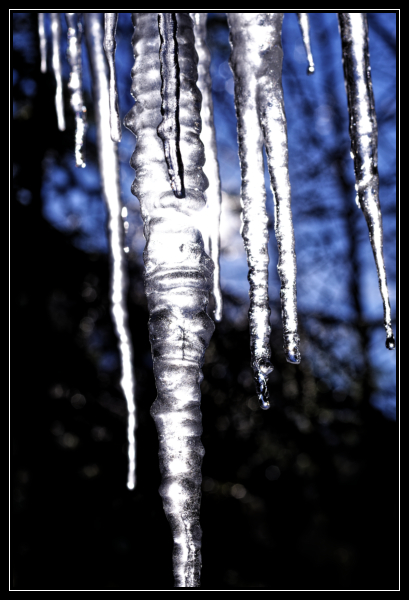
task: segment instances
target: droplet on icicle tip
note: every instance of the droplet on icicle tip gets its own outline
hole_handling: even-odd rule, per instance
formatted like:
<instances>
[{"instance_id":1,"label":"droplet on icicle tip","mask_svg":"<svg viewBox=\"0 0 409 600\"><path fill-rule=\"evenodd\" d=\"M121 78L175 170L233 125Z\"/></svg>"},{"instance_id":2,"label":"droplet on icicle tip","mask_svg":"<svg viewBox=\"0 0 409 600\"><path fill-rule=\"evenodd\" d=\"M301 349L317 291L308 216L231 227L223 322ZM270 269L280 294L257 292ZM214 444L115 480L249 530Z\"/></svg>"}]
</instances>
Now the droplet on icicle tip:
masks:
<instances>
[{"instance_id":1,"label":"droplet on icicle tip","mask_svg":"<svg viewBox=\"0 0 409 600\"><path fill-rule=\"evenodd\" d=\"M386 340L386 348L390 350L396 349L395 348L395 340L393 334L389 336L388 336Z\"/></svg>"},{"instance_id":2,"label":"droplet on icicle tip","mask_svg":"<svg viewBox=\"0 0 409 600\"><path fill-rule=\"evenodd\" d=\"M284 349L287 362L291 364L300 364L301 360L301 355L299 349L299 336L296 334L292 334L285 336L285 342Z\"/></svg>"},{"instance_id":3,"label":"droplet on icicle tip","mask_svg":"<svg viewBox=\"0 0 409 600\"><path fill-rule=\"evenodd\" d=\"M273 367L268 359L263 358L255 362L255 377L257 392L260 408L263 410L267 410L270 408L269 395L267 384L268 375L273 371Z\"/></svg>"},{"instance_id":4,"label":"droplet on icicle tip","mask_svg":"<svg viewBox=\"0 0 409 600\"><path fill-rule=\"evenodd\" d=\"M314 64L310 64L307 69L307 75L311 75L314 74L315 70Z\"/></svg>"}]
</instances>

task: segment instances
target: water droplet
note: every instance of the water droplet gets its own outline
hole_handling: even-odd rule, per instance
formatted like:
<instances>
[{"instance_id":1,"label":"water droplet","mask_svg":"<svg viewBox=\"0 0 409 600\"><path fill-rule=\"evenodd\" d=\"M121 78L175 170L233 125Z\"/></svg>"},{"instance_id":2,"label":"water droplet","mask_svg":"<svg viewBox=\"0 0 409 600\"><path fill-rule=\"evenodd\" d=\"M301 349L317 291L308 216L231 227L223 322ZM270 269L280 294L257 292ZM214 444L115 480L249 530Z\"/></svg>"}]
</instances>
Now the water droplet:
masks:
<instances>
[{"instance_id":1,"label":"water droplet","mask_svg":"<svg viewBox=\"0 0 409 600\"><path fill-rule=\"evenodd\" d=\"M386 348L390 350L396 349L395 348L395 340L393 335L388 337L387 336L386 343Z\"/></svg>"}]
</instances>

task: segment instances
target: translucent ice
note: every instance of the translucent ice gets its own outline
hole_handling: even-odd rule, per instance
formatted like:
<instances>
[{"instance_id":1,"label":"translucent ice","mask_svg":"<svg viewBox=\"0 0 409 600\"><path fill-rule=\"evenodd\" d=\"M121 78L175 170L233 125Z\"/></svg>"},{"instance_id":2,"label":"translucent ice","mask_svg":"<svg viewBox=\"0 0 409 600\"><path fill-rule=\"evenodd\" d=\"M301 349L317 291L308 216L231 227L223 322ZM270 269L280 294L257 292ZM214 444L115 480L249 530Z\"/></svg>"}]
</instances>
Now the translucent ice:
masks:
<instances>
[{"instance_id":1,"label":"translucent ice","mask_svg":"<svg viewBox=\"0 0 409 600\"><path fill-rule=\"evenodd\" d=\"M214 122L213 115L212 86L210 71L210 53L206 43L206 26L207 12L190 13L194 23L195 45L198 56L198 80L197 85L202 95L202 107L201 112L202 124L201 139L205 148L206 164L206 172L209 182L209 186L206 192L209 233L209 252L214 264L213 293L215 304L214 319L219 322L222 317L222 296L220 284L220 268L219 264L220 244L220 236L221 188Z\"/></svg>"},{"instance_id":2,"label":"translucent ice","mask_svg":"<svg viewBox=\"0 0 409 600\"><path fill-rule=\"evenodd\" d=\"M266 150L271 184L274 192L275 208L275 231L278 247L278 270L281 281L281 299L285 354L287 361L296 364L300 362L296 299L296 261L291 209L291 193L288 169L288 153L286 123L281 78L283 53L281 43L281 30L283 13L228 13L232 51L230 62L235 81L235 101L238 124L239 151L242 179L241 192L243 226L242 231L249 269L250 295L250 309L249 314L252 363L261 408L268 408L266 379L271 370L269 341L270 335L268 285L268 218L265 207L266 194L264 185L263 142Z\"/></svg>"},{"instance_id":3,"label":"translucent ice","mask_svg":"<svg viewBox=\"0 0 409 600\"><path fill-rule=\"evenodd\" d=\"M121 142L121 126L119 114L119 108L115 62L116 40L115 38L118 19L118 13L104 13L104 48L108 63L110 75L109 78L109 93L110 115L110 121L111 139L116 142Z\"/></svg>"},{"instance_id":4,"label":"translucent ice","mask_svg":"<svg viewBox=\"0 0 409 600\"><path fill-rule=\"evenodd\" d=\"M40 46L41 64L41 72L44 73L47 71L47 38L45 32L45 19L44 17L45 13L39 12L38 15L38 29Z\"/></svg>"},{"instance_id":5,"label":"translucent ice","mask_svg":"<svg viewBox=\"0 0 409 600\"><path fill-rule=\"evenodd\" d=\"M201 560L201 529L199 523L201 491L201 466L204 449L200 438L202 431L200 404L200 384L203 378L201 368L206 348L214 329L214 323L205 312L212 287L213 263L205 252L201 233L197 228L197 214L205 205L205 191L209 183L202 170L204 162L204 149L199 137L201 126L200 112L201 95L197 87L197 55L194 49L193 23L188 13L175 13L180 73L180 147L184 162L185 198L177 198L169 184L169 174L158 129L162 119L160 47L157 13L133 13L134 32L132 40L135 60L132 72L132 93L136 104L126 117L126 125L138 138L131 162L136 176L131 190L140 200L146 243L144 254L145 270L145 287L150 315L149 328L157 396L150 410L159 434L159 458L162 480L160 490L166 515L170 524L174 541L173 560L175 587L199 587Z\"/></svg>"},{"instance_id":6,"label":"translucent ice","mask_svg":"<svg viewBox=\"0 0 409 600\"><path fill-rule=\"evenodd\" d=\"M135 430L137 426L135 395L136 386L133 370L133 353L126 306L127 283L126 262L123 239L124 235L123 223L121 213L122 208L120 197L119 167L116 143L111 140L109 128L106 126L109 121L109 91L108 72L103 47L103 29L101 13L84 13L86 39L92 74L99 164L102 182L102 190L108 213L108 230L111 268L110 279L111 312L118 341L121 364L121 386L126 399L128 410L128 489L134 488L136 481L136 449Z\"/></svg>"},{"instance_id":7,"label":"translucent ice","mask_svg":"<svg viewBox=\"0 0 409 600\"><path fill-rule=\"evenodd\" d=\"M66 13L68 45L67 56L71 69L70 77L68 85L71 92L71 106L75 114L76 125L75 138L75 151L76 165L79 167L85 167L84 150L84 140L86 129L86 109L83 102L82 77L82 51L81 47L82 35L82 24L79 20L80 13Z\"/></svg>"},{"instance_id":8,"label":"translucent ice","mask_svg":"<svg viewBox=\"0 0 409 600\"><path fill-rule=\"evenodd\" d=\"M162 141L172 190L177 198L184 198L183 167L179 142L180 136L179 109L180 79L178 49L176 34L177 26L176 13L158 13L158 22L160 38L160 71L162 80L161 93L162 100L161 109L163 117L162 121L158 126L158 134Z\"/></svg>"},{"instance_id":9,"label":"translucent ice","mask_svg":"<svg viewBox=\"0 0 409 600\"><path fill-rule=\"evenodd\" d=\"M395 348L395 342L392 329L390 308L385 267L383 253L383 237L382 220L379 199L379 185L377 143L378 136L369 58L368 27L366 13L338 13L339 24L341 36L343 61L350 120L349 128L351 141L351 151L354 161L357 195L357 202L364 214L368 227L370 240L378 273L379 286L383 303L384 315L384 325L386 333L386 347L391 350Z\"/></svg>"},{"instance_id":10,"label":"translucent ice","mask_svg":"<svg viewBox=\"0 0 409 600\"><path fill-rule=\"evenodd\" d=\"M315 70L311 48L309 30L309 24L308 13L299 12L297 15L302 35L302 37L307 57L308 65L307 74L313 74Z\"/></svg>"},{"instance_id":11,"label":"translucent ice","mask_svg":"<svg viewBox=\"0 0 409 600\"><path fill-rule=\"evenodd\" d=\"M62 73L61 67L60 44L61 32L60 13L56 12L50 13L51 21L52 43L52 65L56 83L55 101L58 125L59 130L64 131L65 127L64 107L63 100Z\"/></svg>"}]
</instances>

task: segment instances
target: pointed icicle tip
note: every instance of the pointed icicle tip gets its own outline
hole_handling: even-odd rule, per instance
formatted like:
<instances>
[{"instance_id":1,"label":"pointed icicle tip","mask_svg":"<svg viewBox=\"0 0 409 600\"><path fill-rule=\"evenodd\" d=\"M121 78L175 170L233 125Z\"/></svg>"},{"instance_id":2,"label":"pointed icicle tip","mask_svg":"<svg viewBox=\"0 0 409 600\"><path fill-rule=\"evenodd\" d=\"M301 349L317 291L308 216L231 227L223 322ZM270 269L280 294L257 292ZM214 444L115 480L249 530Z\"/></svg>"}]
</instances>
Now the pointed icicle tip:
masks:
<instances>
[{"instance_id":1,"label":"pointed icicle tip","mask_svg":"<svg viewBox=\"0 0 409 600\"><path fill-rule=\"evenodd\" d=\"M301 31L303 41L307 57L308 62L307 75L314 74L315 70L312 52L311 47L309 29L309 23L308 14L303 12L303 13L299 12L297 15Z\"/></svg>"}]
</instances>

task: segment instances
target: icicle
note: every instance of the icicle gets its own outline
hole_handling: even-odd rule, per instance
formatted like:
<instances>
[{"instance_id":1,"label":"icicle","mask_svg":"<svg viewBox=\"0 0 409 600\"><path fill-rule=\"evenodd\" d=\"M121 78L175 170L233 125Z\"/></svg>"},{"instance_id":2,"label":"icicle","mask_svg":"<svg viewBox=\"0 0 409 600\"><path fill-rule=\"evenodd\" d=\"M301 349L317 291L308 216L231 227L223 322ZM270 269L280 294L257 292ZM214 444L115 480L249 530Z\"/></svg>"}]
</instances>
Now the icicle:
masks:
<instances>
[{"instance_id":1,"label":"icicle","mask_svg":"<svg viewBox=\"0 0 409 600\"><path fill-rule=\"evenodd\" d=\"M158 13L158 20L160 39L160 60L162 83L161 90L162 102L161 111L164 118L158 127L158 134L162 140L172 190L177 198L184 198L183 167L179 141L180 135L179 112L179 97L180 89L178 55L178 46L176 38L177 21L175 13Z\"/></svg>"},{"instance_id":2,"label":"icicle","mask_svg":"<svg viewBox=\"0 0 409 600\"><path fill-rule=\"evenodd\" d=\"M119 114L118 97L116 77L115 59L116 43L115 37L118 19L118 13L104 13L104 28L105 32L104 37L104 48L108 63L110 72L109 83L110 122L111 139L116 142L121 142L121 126Z\"/></svg>"},{"instance_id":3,"label":"icicle","mask_svg":"<svg viewBox=\"0 0 409 600\"><path fill-rule=\"evenodd\" d=\"M242 181L241 195L243 208L243 224L242 233L246 249L249 268L250 296L250 326L252 361L261 407L268 408L266 379L271 369L269 340L270 336L268 286L268 219L265 207L264 169L262 147L264 141L275 202L275 231L279 254L278 270L281 281L281 297L285 355L288 362L297 364L301 361L298 346L296 296L296 264L291 209L291 195L288 171L288 155L286 125L281 80L282 59L281 34L283 13L228 13L232 49L231 64L235 79L235 100L238 123L238 134Z\"/></svg>"},{"instance_id":4,"label":"icicle","mask_svg":"<svg viewBox=\"0 0 409 600\"><path fill-rule=\"evenodd\" d=\"M145 287L150 315L149 328L157 395L151 409L159 437L159 458L162 481L160 492L174 540L173 561L175 587L198 587L200 583L201 555L201 532L199 521L201 490L201 464L204 451L200 438L202 431L200 404L200 384L203 378L201 370L205 351L215 326L206 312L212 281L213 263L205 252L201 233L197 228L196 215L205 205L204 195L208 182L201 168L204 163L204 149L199 137L201 126L200 112L201 96L197 86L197 57L194 47L193 22L187 13L176 13L178 32L180 75L180 146L184 158L185 198L179 200L169 188L162 144L157 132L161 119L161 78L156 13L133 13L134 34L132 39L135 61L132 71L132 94L137 103L125 118L125 124L138 138L131 162L136 176L131 190L140 200L146 243L144 254L145 270Z\"/></svg>"},{"instance_id":5,"label":"icicle","mask_svg":"<svg viewBox=\"0 0 409 600\"><path fill-rule=\"evenodd\" d=\"M57 115L58 127L60 131L65 131L65 125L64 108L63 99L62 76L61 66L60 47L61 30L60 17L60 13L50 12L51 20L52 42L52 62L53 70L56 82L56 87L55 102Z\"/></svg>"},{"instance_id":6,"label":"icicle","mask_svg":"<svg viewBox=\"0 0 409 600\"><path fill-rule=\"evenodd\" d=\"M126 306L127 281L126 266L123 239L124 233L121 210L118 155L116 143L112 141L106 124L109 118L109 108L108 75L103 47L103 27L100 13L84 13L87 46L92 75L99 164L102 181L102 190L108 213L108 227L111 269L110 278L111 313L118 341L121 364L121 384L128 408L128 458L129 462L128 479L128 489L134 488L136 483L136 448L135 431L137 427L137 419L135 401L135 393L136 385L133 372L133 353Z\"/></svg>"},{"instance_id":7,"label":"icicle","mask_svg":"<svg viewBox=\"0 0 409 600\"><path fill-rule=\"evenodd\" d=\"M38 29L40 45L41 65L41 72L46 74L47 68L47 39L45 31L45 22L44 13L40 12L38 14Z\"/></svg>"},{"instance_id":8,"label":"icicle","mask_svg":"<svg viewBox=\"0 0 409 600\"><path fill-rule=\"evenodd\" d=\"M299 12L297 15L302 35L302 37L307 57L308 64L307 73L308 75L313 74L315 70L313 58L311 48L309 30L309 24L308 13Z\"/></svg>"},{"instance_id":9,"label":"icicle","mask_svg":"<svg viewBox=\"0 0 409 600\"><path fill-rule=\"evenodd\" d=\"M375 111L369 59L368 32L366 13L339 13L338 17L342 43L343 63L350 119L349 127L352 153L354 158L357 198L360 207L363 211L368 227L370 240L378 273L379 286L383 302L384 316L384 325L386 332L386 347L391 350L395 348L395 342L391 322L391 315L383 253L383 239L382 220L379 199L379 185L377 147L377 123Z\"/></svg>"},{"instance_id":10,"label":"icicle","mask_svg":"<svg viewBox=\"0 0 409 600\"><path fill-rule=\"evenodd\" d=\"M76 124L75 139L75 151L76 167L86 167L84 153L84 139L87 126L86 121L86 109L83 103L82 78L82 52L81 48L82 32L82 26L79 20L79 13L66 13L66 18L68 30L67 33L67 39L68 43L67 56L71 69L70 78L68 86L71 91L70 103L75 115Z\"/></svg>"},{"instance_id":11,"label":"icicle","mask_svg":"<svg viewBox=\"0 0 409 600\"><path fill-rule=\"evenodd\" d=\"M221 202L222 198L216 142L213 114L212 87L210 72L210 53L206 44L206 25L207 13L190 13L194 23L195 45L199 60L198 65L198 87L202 95L202 108L201 112L202 124L201 139L205 147L206 163L206 173L209 180L209 187L206 193L209 224L210 228L209 235L209 252L214 264L213 294L215 302L214 316L216 321L221 321L222 315L222 296L220 284L220 267L219 263L220 243L220 235L219 231L220 223Z\"/></svg>"}]
</instances>

